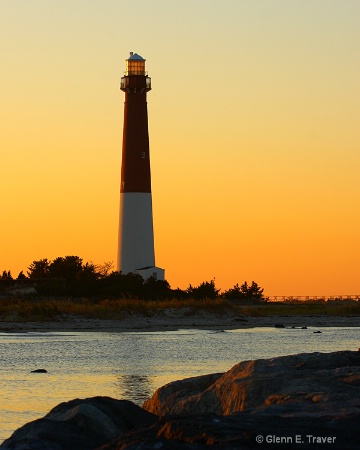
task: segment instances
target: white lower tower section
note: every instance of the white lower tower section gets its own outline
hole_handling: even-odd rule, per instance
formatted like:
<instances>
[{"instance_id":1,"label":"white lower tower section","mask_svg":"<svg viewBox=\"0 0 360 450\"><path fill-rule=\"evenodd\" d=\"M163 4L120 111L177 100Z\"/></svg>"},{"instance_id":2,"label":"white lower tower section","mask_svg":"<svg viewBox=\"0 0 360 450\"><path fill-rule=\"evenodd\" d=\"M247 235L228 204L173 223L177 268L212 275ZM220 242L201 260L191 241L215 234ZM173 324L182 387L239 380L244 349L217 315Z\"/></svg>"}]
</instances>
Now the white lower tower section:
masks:
<instances>
[{"instance_id":1,"label":"white lower tower section","mask_svg":"<svg viewBox=\"0 0 360 450\"><path fill-rule=\"evenodd\" d=\"M120 210L119 233L119 249L118 270L125 274L130 273L138 273L146 279L152 276L156 279L160 280L164 280L164 270L159 268L155 267L154 240L152 209L152 198L151 193L128 192L120 193Z\"/></svg>"}]
</instances>

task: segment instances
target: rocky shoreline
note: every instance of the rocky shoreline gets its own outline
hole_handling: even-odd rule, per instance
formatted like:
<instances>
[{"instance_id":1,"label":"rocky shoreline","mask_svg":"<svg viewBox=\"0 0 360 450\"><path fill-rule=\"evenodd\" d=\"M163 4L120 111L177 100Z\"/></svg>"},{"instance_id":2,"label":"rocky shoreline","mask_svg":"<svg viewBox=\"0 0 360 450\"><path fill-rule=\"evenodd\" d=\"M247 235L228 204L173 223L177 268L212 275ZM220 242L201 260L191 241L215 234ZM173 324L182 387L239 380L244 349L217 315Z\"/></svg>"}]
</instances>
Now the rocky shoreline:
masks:
<instances>
[{"instance_id":1,"label":"rocky shoreline","mask_svg":"<svg viewBox=\"0 0 360 450\"><path fill-rule=\"evenodd\" d=\"M202 311L190 316L186 308L166 309L162 315L146 316L133 314L121 320L90 319L77 316L64 316L56 321L35 322L25 321L0 321L0 332L20 333L25 332L59 332L63 331L70 332L84 331L91 332L122 332L161 331L183 329L211 329L215 330L228 329L239 329L259 327L273 327L277 324L281 324L285 327L346 327L358 327L360 323L359 316L310 315L281 315L257 316L259 317L228 314L216 314Z\"/></svg>"},{"instance_id":2,"label":"rocky shoreline","mask_svg":"<svg viewBox=\"0 0 360 450\"><path fill-rule=\"evenodd\" d=\"M74 400L58 405L44 417L27 424L16 431L0 447L5 450L95 450L210 449L247 450L256 448L271 449L325 449L354 450L360 446L360 432L358 427L360 416L360 352L348 351L329 353L311 353L240 362L225 373L211 374L173 382L157 390L142 408L128 401L101 397Z\"/></svg>"}]
</instances>

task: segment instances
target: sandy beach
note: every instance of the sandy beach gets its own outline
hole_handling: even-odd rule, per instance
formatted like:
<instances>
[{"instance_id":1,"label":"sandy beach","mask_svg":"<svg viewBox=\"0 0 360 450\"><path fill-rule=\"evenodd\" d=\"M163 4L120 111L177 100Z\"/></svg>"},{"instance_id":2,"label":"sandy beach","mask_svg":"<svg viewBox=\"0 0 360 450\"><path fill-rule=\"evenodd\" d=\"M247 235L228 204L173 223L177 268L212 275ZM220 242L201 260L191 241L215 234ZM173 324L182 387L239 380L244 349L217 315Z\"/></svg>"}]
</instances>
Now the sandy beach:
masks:
<instances>
[{"instance_id":1,"label":"sandy beach","mask_svg":"<svg viewBox=\"0 0 360 450\"><path fill-rule=\"evenodd\" d=\"M145 316L132 314L120 320L89 319L77 316L62 316L58 321L34 322L4 321L0 322L0 332L82 332L92 332L96 331L103 332L149 332L184 329L204 329L221 330L240 329L258 327L273 327L277 324L281 324L287 327L309 327L313 328L330 327L360 327L360 316L308 315L272 315L259 317L247 316L235 316L231 314L219 315L201 311L196 314L189 315L187 308L164 310L161 315Z\"/></svg>"}]
</instances>

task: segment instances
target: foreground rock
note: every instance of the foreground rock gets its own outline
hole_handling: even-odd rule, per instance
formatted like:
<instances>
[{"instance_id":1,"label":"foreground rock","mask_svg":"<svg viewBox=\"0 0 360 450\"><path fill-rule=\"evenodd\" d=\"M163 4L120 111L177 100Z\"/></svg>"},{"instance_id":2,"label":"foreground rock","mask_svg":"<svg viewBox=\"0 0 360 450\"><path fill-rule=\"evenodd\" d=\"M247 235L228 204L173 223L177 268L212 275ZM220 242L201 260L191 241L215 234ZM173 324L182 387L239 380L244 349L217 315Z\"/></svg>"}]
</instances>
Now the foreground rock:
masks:
<instances>
[{"instance_id":1,"label":"foreground rock","mask_svg":"<svg viewBox=\"0 0 360 450\"><path fill-rule=\"evenodd\" d=\"M207 375L171 383L157 390L151 399L145 402L144 409L158 415L211 412L217 414L226 415L254 408L261 408L276 404L289 405L300 405L303 412L316 405L317 410L333 412L336 405L349 409L359 406L360 398L360 352L343 351L326 354L312 353L241 362L224 374Z\"/></svg>"},{"instance_id":2,"label":"foreground rock","mask_svg":"<svg viewBox=\"0 0 360 450\"><path fill-rule=\"evenodd\" d=\"M86 450L93 449L118 438L136 427L147 426L158 421L157 417L145 411L129 401L112 399L107 397L96 397L82 400L76 399L69 402L59 404L44 417L29 423L14 432L12 436L3 443L0 447L7 450Z\"/></svg>"},{"instance_id":3,"label":"foreground rock","mask_svg":"<svg viewBox=\"0 0 360 450\"><path fill-rule=\"evenodd\" d=\"M131 432L116 441L96 450L189 450L232 450L277 449L312 450L329 448L337 450L355 450L359 448L360 436L358 430L360 414L343 417L329 417L307 414L303 415L301 411L294 409L295 417L289 416L289 411L285 412L281 406L271 407L266 411L247 411L228 416L220 416L207 413L165 417L159 420L158 424Z\"/></svg>"},{"instance_id":4,"label":"foreground rock","mask_svg":"<svg viewBox=\"0 0 360 450\"><path fill-rule=\"evenodd\" d=\"M43 418L28 424L18 430L0 448L10 450L101 450L155 450L186 449L199 450L208 448L212 450L279 449L322 449L326 448L346 450L360 448L360 352L345 351L327 354L311 353L262 360L241 362L224 374L213 374L170 383L156 391L152 398L145 403L143 409L129 402L102 397L73 401L59 405Z\"/></svg>"}]
</instances>

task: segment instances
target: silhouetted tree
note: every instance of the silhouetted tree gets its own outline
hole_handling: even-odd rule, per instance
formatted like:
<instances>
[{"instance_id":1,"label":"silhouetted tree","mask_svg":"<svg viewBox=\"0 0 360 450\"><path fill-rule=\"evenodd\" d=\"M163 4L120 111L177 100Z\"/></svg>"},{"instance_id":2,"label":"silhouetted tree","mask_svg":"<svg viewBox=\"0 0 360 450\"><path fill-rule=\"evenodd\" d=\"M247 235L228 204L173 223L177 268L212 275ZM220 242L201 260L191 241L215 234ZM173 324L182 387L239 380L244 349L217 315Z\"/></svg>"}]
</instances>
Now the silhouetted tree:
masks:
<instances>
[{"instance_id":1,"label":"silhouetted tree","mask_svg":"<svg viewBox=\"0 0 360 450\"><path fill-rule=\"evenodd\" d=\"M187 290L183 290L179 288L175 288L177 289L171 289L171 294L170 298L175 299L181 300L185 299L189 297Z\"/></svg>"},{"instance_id":2,"label":"silhouetted tree","mask_svg":"<svg viewBox=\"0 0 360 450\"><path fill-rule=\"evenodd\" d=\"M11 271L6 271L4 270L1 277L2 280L13 280L11 273Z\"/></svg>"},{"instance_id":3,"label":"silhouetted tree","mask_svg":"<svg viewBox=\"0 0 360 450\"><path fill-rule=\"evenodd\" d=\"M256 282L252 281L251 285L248 285L246 281L239 287L237 283L234 287L228 290L223 292L221 296L224 298L234 300L249 300L257 302L263 301L264 299L263 293L264 289L260 288Z\"/></svg>"},{"instance_id":4,"label":"silhouetted tree","mask_svg":"<svg viewBox=\"0 0 360 450\"><path fill-rule=\"evenodd\" d=\"M74 280L78 279L80 275L83 268L82 259L77 256L66 256L64 257L59 257L54 260L50 264L48 269L49 277L54 278L63 278L67 280Z\"/></svg>"},{"instance_id":5,"label":"silhouetted tree","mask_svg":"<svg viewBox=\"0 0 360 450\"><path fill-rule=\"evenodd\" d=\"M48 278L49 276L49 268L50 262L46 259L40 259L42 260L32 262L28 268L27 274L30 279L41 279Z\"/></svg>"},{"instance_id":6,"label":"silhouetted tree","mask_svg":"<svg viewBox=\"0 0 360 450\"><path fill-rule=\"evenodd\" d=\"M18 275L17 278L17 280L23 280L27 279L27 278L23 272L22 270Z\"/></svg>"},{"instance_id":7,"label":"silhouetted tree","mask_svg":"<svg viewBox=\"0 0 360 450\"><path fill-rule=\"evenodd\" d=\"M99 294L103 296L113 297L139 298L143 298L144 288L144 280L142 276L138 274L132 273L124 274L117 271L112 271L108 276L99 279L98 283L100 287Z\"/></svg>"},{"instance_id":8,"label":"silhouetted tree","mask_svg":"<svg viewBox=\"0 0 360 450\"><path fill-rule=\"evenodd\" d=\"M2 273L2 275L0 277L0 291L4 290L9 287L13 285L14 281L12 277L11 272L9 271L4 270Z\"/></svg>"},{"instance_id":9,"label":"silhouetted tree","mask_svg":"<svg viewBox=\"0 0 360 450\"><path fill-rule=\"evenodd\" d=\"M37 290L39 294L46 295L95 295L97 290L96 280L100 277L94 264L90 263L83 264L83 260L77 256L66 256L57 258L52 261L45 259L38 261L34 261L28 268L28 272L29 278L37 282Z\"/></svg>"},{"instance_id":10,"label":"silhouetted tree","mask_svg":"<svg viewBox=\"0 0 360 450\"><path fill-rule=\"evenodd\" d=\"M208 282L202 282L199 286L195 287L194 287L190 284L187 290L188 296L195 299L216 299L218 296L220 289L215 288L215 281L214 279Z\"/></svg>"},{"instance_id":11,"label":"silhouetted tree","mask_svg":"<svg viewBox=\"0 0 360 450\"><path fill-rule=\"evenodd\" d=\"M153 276L144 281L143 286L143 297L146 299L158 300L170 298L172 297L172 292L169 283L165 280L156 280Z\"/></svg>"},{"instance_id":12,"label":"silhouetted tree","mask_svg":"<svg viewBox=\"0 0 360 450\"><path fill-rule=\"evenodd\" d=\"M95 265L95 269L99 277L107 277L113 271L114 265L113 261L106 261L102 264L99 264Z\"/></svg>"}]
</instances>

